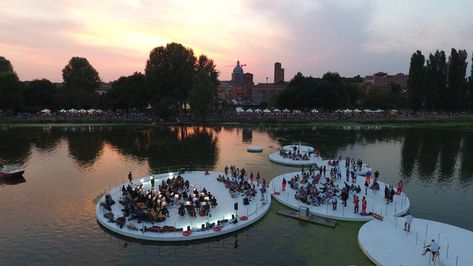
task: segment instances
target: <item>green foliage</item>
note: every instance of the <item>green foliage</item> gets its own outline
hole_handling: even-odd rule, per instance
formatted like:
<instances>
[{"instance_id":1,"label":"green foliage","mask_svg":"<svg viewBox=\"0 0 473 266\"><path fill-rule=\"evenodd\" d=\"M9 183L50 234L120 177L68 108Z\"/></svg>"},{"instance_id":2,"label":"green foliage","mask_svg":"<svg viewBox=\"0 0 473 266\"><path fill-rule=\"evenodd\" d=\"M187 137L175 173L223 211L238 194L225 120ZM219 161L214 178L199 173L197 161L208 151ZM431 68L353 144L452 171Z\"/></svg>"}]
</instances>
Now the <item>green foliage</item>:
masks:
<instances>
[{"instance_id":1,"label":"green foliage","mask_svg":"<svg viewBox=\"0 0 473 266\"><path fill-rule=\"evenodd\" d=\"M211 111L213 105L215 94L216 89L216 85L211 79L206 71L201 70L194 76L193 83L193 87L190 93L189 102L193 113L201 117L205 120L206 115Z\"/></svg>"},{"instance_id":2,"label":"green foliage","mask_svg":"<svg viewBox=\"0 0 473 266\"><path fill-rule=\"evenodd\" d=\"M64 68L62 72L64 81L65 87L71 90L81 90L88 93L93 93L100 85L101 81L98 73L86 58L78 57L72 57L68 63Z\"/></svg>"},{"instance_id":3,"label":"green foliage","mask_svg":"<svg viewBox=\"0 0 473 266\"><path fill-rule=\"evenodd\" d=\"M8 60L4 57L0 56L0 73L12 73L14 72L13 67L10 61Z\"/></svg>"},{"instance_id":4,"label":"green foliage","mask_svg":"<svg viewBox=\"0 0 473 266\"><path fill-rule=\"evenodd\" d=\"M117 80L113 82L111 89L106 95L108 107L115 109L121 109L144 108L148 105L149 101L147 95L147 91L145 85L145 76L141 73L135 72L133 75L125 77L123 76Z\"/></svg>"},{"instance_id":5,"label":"green foliage","mask_svg":"<svg viewBox=\"0 0 473 266\"><path fill-rule=\"evenodd\" d=\"M150 53L145 70L145 76L151 98L153 105L159 102L164 98L173 99L181 105L185 104L187 99L189 90L192 88L193 77L195 72L195 67L196 59L193 53L192 49L184 47L183 45L176 43L170 43L165 46L161 46L153 49Z\"/></svg>"},{"instance_id":6,"label":"green foliage","mask_svg":"<svg viewBox=\"0 0 473 266\"><path fill-rule=\"evenodd\" d=\"M57 91L56 86L50 81L46 79L39 80L34 80L30 82L26 83L25 88L24 94L25 104L29 109L35 110L39 110L43 108L53 108L54 106L53 96Z\"/></svg>"},{"instance_id":7,"label":"green foliage","mask_svg":"<svg viewBox=\"0 0 473 266\"><path fill-rule=\"evenodd\" d=\"M447 75L447 69L446 56L444 51L439 51L437 50L435 54L430 54L426 66L426 81L425 104L427 109L431 111L432 110L436 110L440 108L441 101L439 100L448 97L448 93L446 85Z\"/></svg>"},{"instance_id":8,"label":"green foliage","mask_svg":"<svg viewBox=\"0 0 473 266\"><path fill-rule=\"evenodd\" d=\"M302 108L309 109L314 107L329 110L345 107L350 107L354 105L358 102L360 95L358 87L350 83L347 83L336 73L327 72L322 78L305 77L301 73L297 73L287 86L281 93L276 101L276 105L282 108Z\"/></svg>"},{"instance_id":9,"label":"green foliage","mask_svg":"<svg viewBox=\"0 0 473 266\"><path fill-rule=\"evenodd\" d=\"M408 90L410 101L411 107L413 110L417 110L421 109L424 104L425 98L425 67L424 69L425 58L419 50L418 50L412 55L410 63L408 85Z\"/></svg>"},{"instance_id":10,"label":"green foliage","mask_svg":"<svg viewBox=\"0 0 473 266\"><path fill-rule=\"evenodd\" d=\"M446 108L457 111L462 110L466 108L467 85L465 77L466 73L467 61L466 63L467 55L466 50L461 50L457 51L452 48L448 63L448 72L447 78L448 96L444 100Z\"/></svg>"},{"instance_id":11,"label":"green foliage","mask_svg":"<svg viewBox=\"0 0 473 266\"><path fill-rule=\"evenodd\" d=\"M22 106L23 97L22 96L22 85L9 60L3 57L0 57L0 110L19 110Z\"/></svg>"}]
</instances>

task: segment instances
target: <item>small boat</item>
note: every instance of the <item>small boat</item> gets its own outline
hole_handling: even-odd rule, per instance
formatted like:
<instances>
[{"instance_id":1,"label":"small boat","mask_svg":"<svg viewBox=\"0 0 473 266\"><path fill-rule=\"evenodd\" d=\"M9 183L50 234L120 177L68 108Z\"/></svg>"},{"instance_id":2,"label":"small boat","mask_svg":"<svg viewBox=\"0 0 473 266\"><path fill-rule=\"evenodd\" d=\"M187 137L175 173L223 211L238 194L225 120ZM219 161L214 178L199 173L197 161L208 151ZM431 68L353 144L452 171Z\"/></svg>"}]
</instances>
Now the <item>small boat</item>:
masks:
<instances>
[{"instance_id":1,"label":"small boat","mask_svg":"<svg viewBox=\"0 0 473 266\"><path fill-rule=\"evenodd\" d=\"M24 172L25 172L25 169L17 169L8 167L3 165L3 164L0 160L0 178L9 179L15 178L22 177Z\"/></svg>"}]
</instances>

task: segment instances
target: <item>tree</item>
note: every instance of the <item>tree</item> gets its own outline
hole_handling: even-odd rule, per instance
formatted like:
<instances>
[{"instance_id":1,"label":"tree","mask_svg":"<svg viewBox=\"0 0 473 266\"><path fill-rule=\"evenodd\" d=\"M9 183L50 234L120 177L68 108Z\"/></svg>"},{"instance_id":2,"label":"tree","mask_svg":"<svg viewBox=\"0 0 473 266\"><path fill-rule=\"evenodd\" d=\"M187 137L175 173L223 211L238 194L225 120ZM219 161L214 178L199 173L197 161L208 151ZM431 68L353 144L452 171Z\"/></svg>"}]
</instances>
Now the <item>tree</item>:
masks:
<instances>
[{"instance_id":1,"label":"tree","mask_svg":"<svg viewBox=\"0 0 473 266\"><path fill-rule=\"evenodd\" d=\"M201 70L194 76L193 83L193 87L190 93L189 101L191 108L192 112L200 116L205 120L207 114L211 111L215 98L216 84L212 82L211 78L205 70Z\"/></svg>"},{"instance_id":2,"label":"tree","mask_svg":"<svg viewBox=\"0 0 473 266\"><path fill-rule=\"evenodd\" d=\"M107 98L109 102L109 107L116 109L126 109L128 110L132 108L145 108L149 104L149 100L147 96L147 93L145 85L145 76L141 73L135 72L133 75L125 77L123 76L117 80L113 82L110 90L107 94Z\"/></svg>"},{"instance_id":3,"label":"tree","mask_svg":"<svg viewBox=\"0 0 473 266\"><path fill-rule=\"evenodd\" d=\"M88 61L86 58L78 57L72 57L68 63L64 68L62 72L65 85L66 88L70 90L81 90L88 93L93 93L100 86L101 82L98 72L95 69Z\"/></svg>"},{"instance_id":4,"label":"tree","mask_svg":"<svg viewBox=\"0 0 473 266\"><path fill-rule=\"evenodd\" d=\"M430 54L426 64L426 83L425 102L427 110L436 110L440 108L441 104L441 99L447 96L446 86L447 74L447 68L445 52L437 50L434 55Z\"/></svg>"},{"instance_id":5,"label":"tree","mask_svg":"<svg viewBox=\"0 0 473 266\"><path fill-rule=\"evenodd\" d=\"M469 97L468 96L469 109L473 109L473 51L472 54L472 62L471 73L469 79L469 87L468 91Z\"/></svg>"},{"instance_id":6,"label":"tree","mask_svg":"<svg viewBox=\"0 0 473 266\"><path fill-rule=\"evenodd\" d=\"M22 105L23 98L22 97L22 84L19 79L10 61L3 57L0 57L0 109L16 110L20 109Z\"/></svg>"},{"instance_id":7,"label":"tree","mask_svg":"<svg viewBox=\"0 0 473 266\"><path fill-rule=\"evenodd\" d=\"M458 53L453 47L448 60L447 85L449 95L444 100L448 109L457 111L464 110L466 107L467 86L465 77L467 64L466 60L468 55L466 50L459 50Z\"/></svg>"},{"instance_id":8,"label":"tree","mask_svg":"<svg viewBox=\"0 0 473 266\"><path fill-rule=\"evenodd\" d=\"M57 91L56 86L50 81L46 79L42 79L40 80L34 80L25 84L25 89L24 93L25 105L30 108L36 109L47 108L53 108L54 104L53 100L53 96Z\"/></svg>"},{"instance_id":9,"label":"tree","mask_svg":"<svg viewBox=\"0 0 473 266\"><path fill-rule=\"evenodd\" d=\"M421 109L424 103L425 99L424 97L425 93L425 67L424 69L425 58L422 54L418 49L411 57L409 72L408 87L408 91L412 109L417 110Z\"/></svg>"},{"instance_id":10,"label":"tree","mask_svg":"<svg viewBox=\"0 0 473 266\"><path fill-rule=\"evenodd\" d=\"M189 90L192 88L193 78L195 71L196 58L194 56L192 49L186 48L182 45L177 43L171 43L164 46L156 47L151 51L146 64L145 73L146 81L153 105L157 104L164 98L169 98L165 101L175 100L182 108L185 104L187 100Z\"/></svg>"}]
</instances>

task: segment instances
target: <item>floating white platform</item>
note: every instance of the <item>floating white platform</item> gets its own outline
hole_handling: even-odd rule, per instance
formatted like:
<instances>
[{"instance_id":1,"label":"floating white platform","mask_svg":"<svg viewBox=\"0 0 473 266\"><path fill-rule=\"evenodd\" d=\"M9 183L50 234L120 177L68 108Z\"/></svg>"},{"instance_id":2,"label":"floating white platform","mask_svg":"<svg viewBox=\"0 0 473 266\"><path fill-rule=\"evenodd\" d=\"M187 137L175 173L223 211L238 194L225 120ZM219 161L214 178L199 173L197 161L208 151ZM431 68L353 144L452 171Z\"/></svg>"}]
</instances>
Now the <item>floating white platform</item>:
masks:
<instances>
[{"instance_id":1,"label":"floating white platform","mask_svg":"<svg viewBox=\"0 0 473 266\"><path fill-rule=\"evenodd\" d=\"M298 148L297 149L301 154L306 153L312 153L314 152L314 148L312 146L308 146L304 145L295 144L293 145L286 145L282 147L282 150L287 151L289 151L293 152L294 151L294 147Z\"/></svg>"},{"instance_id":2,"label":"floating white platform","mask_svg":"<svg viewBox=\"0 0 473 266\"><path fill-rule=\"evenodd\" d=\"M323 161L320 157L316 156L313 154L310 155L308 160L304 160L300 159L301 160L295 160L290 158L286 158L280 155L280 152L274 152L269 155L270 160L277 163L294 166L304 166L317 165L319 166L322 162Z\"/></svg>"},{"instance_id":3,"label":"floating white platform","mask_svg":"<svg viewBox=\"0 0 473 266\"><path fill-rule=\"evenodd\" d=\"M252 145L254 146L249 146L247 149L248 152L252 152L254 153L261 152L263 151L263 147L259 146L256 146Z\"/></svg>"},{"instance_id":4,"label":"floating white platform","mask_svg":"<svg viewBox=\"0 0 473 266\"><path fill-rule=\"evenodd\" d=\"M295 190L290 188L288 183L285 191L282 191L282 181L284 177L288 181L294 176L298 174L301 176L301 171L288 173L275 177L270 183L269 188L274 199L282 204L294 209L299 209L300 206L309 207L310 212L314 215L338 220L349 221L368 221L373 219L373 216L363 216L354 213L353 194L350 193L347 203L347 207L343 207L341 199L338 199L337 210L332 210L332 204L323 204L319 206L310 205L303 203L295 198ZM365 196L367 201L367 212L374 212L384 216L399 216L405 214L409 210L410 204L409 198L403 193L394 196L393 202L387 205L384 196L384 191L385 183L378 180L381 189L375 194L369 189L366 196L364 192L364 187L365 177L361 176L357 176L356 185L360 185L362 192L358 195L360 201L359 209L361 212L361 202L362 196ZM342 178L337 180L334 184L342 188L344 187L345 177L345 161L341 160L339 166L342 174ZM332 167L328 165L328 161L323 161L322 166L326 165L327 177ZM325 183L325 178L321 176L321 181ZM351 177L350 182L346 182L351 186ZM372 176L371 183L373 179Z\"/></svg>"},{"instance_id":5,"label":"floating white platform","mask_svg":"<svg viewBox=\"0 0 473 266\"><path fill-rule=\"evenodd\" d=\"M190 184L195 186L199 191L205 188L215 196L217 200L218 206L210 209L211 217L205 216L190 217L189 215L179 216L177 206L168 208L170 216L164 222L151 224L143 222L138 224L135 220L131 221L139 230L144 226L172 226L185 229L190 225L192 233L185 237L182 232L169 232L165 233L145 232L128 229L126 225L121 229L117 224L108 222L104 215L107 211L99 204L105 200L105 195L100 199L96 206L96 217L99 223L108 229L118 234L131 238L155 241L185 241L215 237L236 231L246 227L254 223L260 219L268 212L271 202L270 192L267 190L264 196L265 200L261 201L262 195L258 188L257 195L251 200L249 205L243 205L243 197L239 195L235 198L231 197L223 182L217 181L218 174L223 175L225 173L211 172L207 175L202 171L192 171L181 174L183 178L189 180ZM207 223L217 223L217 220L227 219L231 221L232 215L236 214L239 218L237 223L228 223L223 226L220 231L209 230L201 231L201 225ZM113 189L109 192L113 199L116 203L111 207L115 218L122 216L122 206L118 201L122 194L121 190L121 186ZM144 184L145 189L150 189L151 185L150 181L151 175L137 180L133 180L134 185ZM162 180L178 174L176 173L167 173L154 176L156 188L160 184ZM234 210L234 202L238 202L238 212ZM246 215L247 220L244 219Z\"/></svg>"},{"instance_id":6,"label":"floating white platform","mask_svg":"<svg viewBox=\"0 0 473 266\"><path fill-rule=\"evenodd\" d=\"M377 265L472 265L473 261L473 232L451 225L424 219L414 219L412 223L410 233L403 230L404 226L405 218L401 217L390 217L382 221L374 220L363 225L360 229L358 235L358 241L361 248L366 255ZM433 238L440 246L439 257L436 259L435 264L431 260L431 254L422 255L424 245L430 244Z\"/></svg>"}]
</instances>

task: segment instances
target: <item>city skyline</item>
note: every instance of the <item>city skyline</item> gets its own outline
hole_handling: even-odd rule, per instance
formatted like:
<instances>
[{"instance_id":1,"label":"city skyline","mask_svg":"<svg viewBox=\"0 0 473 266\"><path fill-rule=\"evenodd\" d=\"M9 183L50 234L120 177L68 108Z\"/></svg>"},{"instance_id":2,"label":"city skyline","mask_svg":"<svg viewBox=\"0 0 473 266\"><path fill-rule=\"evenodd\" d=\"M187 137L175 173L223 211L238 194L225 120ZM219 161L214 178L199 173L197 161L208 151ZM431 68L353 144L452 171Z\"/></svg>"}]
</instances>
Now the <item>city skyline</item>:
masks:
<instances>
[{"instance_id":1,"label":"city skyline","mask_svg":"<svg viewBox=\"0 0 473 266\"><path fill-rule=\"evenodd\" d=\"M466 49L470 55L473 48L473 23L469 17L473 4L468 1L447 2L422 0L406 3L390 0L377 1L365 0L344 1L310 0L292 2L259 0L255 1L200 1L196 2L164 1L140 1L128 0L96 2L92 1L60 1L12 1L8 0L0 2L0 55L10 60L21 80L46 78L56 82L62 81L62 70L72 56L86 57L97 70L103 81L108 82L137 71L143 72L150 49L171 42L177 42L193 49L196 55L203 53L214 59L222 80L229 80L233 69L226 66L235 64L237 59L246 64L245 71L253 73L256 82L265 82L266 78L273 79L273 64L281 61L286 71L286 80L291 79L297 71L306 75L319 76L328 71L339 72L342 76L367 75L380 71L391 73L408 72L410 55L419 48L425 54L441 48L449 54L450 48Z\"/></svg>"}]
</instances>

